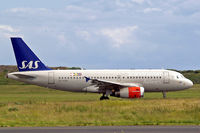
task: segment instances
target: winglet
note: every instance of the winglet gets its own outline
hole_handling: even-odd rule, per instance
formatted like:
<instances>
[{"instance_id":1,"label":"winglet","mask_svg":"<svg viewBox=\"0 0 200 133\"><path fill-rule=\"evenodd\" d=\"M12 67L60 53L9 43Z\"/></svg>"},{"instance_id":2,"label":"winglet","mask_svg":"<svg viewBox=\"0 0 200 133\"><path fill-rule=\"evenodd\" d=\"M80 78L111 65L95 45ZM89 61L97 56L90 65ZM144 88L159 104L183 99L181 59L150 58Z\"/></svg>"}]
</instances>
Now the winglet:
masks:
<instances>
[{"instance_id":1,"label":"winglet","mask_svg":"<svg viewBox=\"0 0 200 133\"><path fill-rule=\"evenodd\" d=\"M90 79L91 81L91 79L85 76L86 81L87 83Z\"/></svg>"}]
</instances>

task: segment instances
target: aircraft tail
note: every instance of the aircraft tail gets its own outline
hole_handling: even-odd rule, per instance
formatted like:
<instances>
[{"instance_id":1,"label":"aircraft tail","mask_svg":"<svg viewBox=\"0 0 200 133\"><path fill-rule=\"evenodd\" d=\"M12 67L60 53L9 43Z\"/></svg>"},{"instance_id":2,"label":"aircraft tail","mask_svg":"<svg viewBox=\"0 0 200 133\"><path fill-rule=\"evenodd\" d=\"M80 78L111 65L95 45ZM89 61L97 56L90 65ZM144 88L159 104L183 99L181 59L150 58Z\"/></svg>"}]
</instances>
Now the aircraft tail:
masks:
<instances>
[{"instance_id":1,"label":"aircraft tail","mask_svg":"<svg viewBox=\"0 0 200 133\"><path fill-rule=\"evenodd\" d=\"M17 68L18 66L19 71L36 71L47 70L51 70L51 69L45 66L40 60L26 44L22 39L23 38L15 37L11 37L11 40L12 44L16 59L17 63Z\"/></svg>"}]
</instances>

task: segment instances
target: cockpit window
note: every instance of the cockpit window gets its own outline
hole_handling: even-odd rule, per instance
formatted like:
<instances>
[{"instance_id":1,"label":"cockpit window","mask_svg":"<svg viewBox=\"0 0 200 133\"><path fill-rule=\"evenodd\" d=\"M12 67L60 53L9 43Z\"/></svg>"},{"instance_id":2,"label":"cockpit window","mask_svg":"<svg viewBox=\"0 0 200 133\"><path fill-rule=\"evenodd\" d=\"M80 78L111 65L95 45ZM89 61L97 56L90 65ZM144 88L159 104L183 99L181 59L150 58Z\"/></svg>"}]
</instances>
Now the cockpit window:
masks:
<instances>
[{"instance_id":1,"label":"cockpit window","mask_svg":"<svg viewBox=\"0 0 200 133\"><path fill-rule=\"evenodd\" d=\"M185 78L182 74L180 75L175 76L177 77L177 79Z\"/></svg>"},{"instance_id":2,"label":"cockpit window","mask_svg":"<svg viewBox=\"0 0 200 133\"><path fill-rule=\"evenodd\" d=\"M182 78L186 78L182 75L181 76Z\"/></svg>"}]
</instances>

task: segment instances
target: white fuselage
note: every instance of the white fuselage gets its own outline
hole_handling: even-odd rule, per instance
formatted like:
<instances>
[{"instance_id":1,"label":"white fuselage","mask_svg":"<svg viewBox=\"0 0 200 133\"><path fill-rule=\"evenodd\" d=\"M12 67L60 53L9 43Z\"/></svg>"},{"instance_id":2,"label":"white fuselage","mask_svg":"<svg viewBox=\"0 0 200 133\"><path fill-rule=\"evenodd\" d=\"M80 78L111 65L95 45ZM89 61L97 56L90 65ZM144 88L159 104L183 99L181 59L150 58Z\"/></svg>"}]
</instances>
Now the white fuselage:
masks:
<instances>
[{"instance_id":1,"label":"white fuselage","mask_svg":"<svg viewBox=\"0 0 200 133\"><path fill-rule=\"evenodd\" d=\"M172 91L176 91L190 88L193 84L190 80L186 78L181 74L177 72L173 71L165 70L159 69L161 70L150 70L146 69L148 70L58 70L38 71L16 72L8 74L8 78L9 78L24 82L50 88L66 91L79 92L94 92L98 93L99 91L97 87L93 86L91 88L91 83L90 81L86 82L86 78L84 77L88 77L92 79L96 79L126 84L136 84L136 85L144 87L145 91L145 92L149 92ZM34 78L21 78L17 76L14 75L21 74L36 77Z\"/></svg>"}]
</instances>

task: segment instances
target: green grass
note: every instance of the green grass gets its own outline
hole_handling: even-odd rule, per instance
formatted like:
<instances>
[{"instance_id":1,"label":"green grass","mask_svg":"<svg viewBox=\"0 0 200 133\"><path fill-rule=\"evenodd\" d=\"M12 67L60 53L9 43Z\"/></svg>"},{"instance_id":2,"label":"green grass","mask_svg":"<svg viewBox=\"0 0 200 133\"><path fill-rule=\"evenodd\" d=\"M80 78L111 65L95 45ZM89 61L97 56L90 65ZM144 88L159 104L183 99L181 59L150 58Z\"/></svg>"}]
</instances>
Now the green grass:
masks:
<instances>
[{"instance_id":1,"label":"green grass","mask_svg":"<svg viewBox=\"0 0 200 133\"><path fill-rule=\"evenodd\" d=\"M108 101L99 101L100 94L82 93L74 93L55 90L29 85L0 85L0 126L5 127L28 126L92 126L115 125L200 125L200 85L196 85L192 88L184 91L172 92L167 93L167 99L163 99L161 93L145 93L145 98L137 99L128 99L112 98Z\"/></svg>"}]
</instances>

